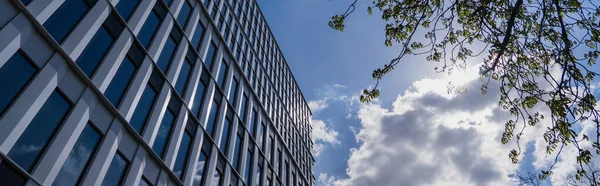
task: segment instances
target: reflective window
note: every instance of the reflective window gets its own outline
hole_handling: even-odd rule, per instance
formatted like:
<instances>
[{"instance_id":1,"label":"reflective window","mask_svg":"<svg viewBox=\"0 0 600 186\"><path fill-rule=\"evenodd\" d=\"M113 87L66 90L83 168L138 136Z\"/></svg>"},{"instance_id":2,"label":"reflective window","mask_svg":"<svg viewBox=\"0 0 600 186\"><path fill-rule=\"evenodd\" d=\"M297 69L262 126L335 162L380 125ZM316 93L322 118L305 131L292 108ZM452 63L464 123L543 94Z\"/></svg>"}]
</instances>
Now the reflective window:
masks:
<instances>
[{"instance_id":1,"label":"reflective window","mask_svg":"<svg viewBox=\"0 0 600 186\"><path fill-rule=\"evenodd\" d=\"M157 73L155 68L152 74L147 85L144 89L142 95L130 121L130 125L141 135L150 114L158 93L159 87L163 86L162 85L163 81L159 74Z\"/></svg>"},{"instance_id":2,"label":"reflective window","mask_svg":"<svg viewBox=\"0 0 600 186\"><path fill-rule=\"evenodd\" d=\"M164 0L165 4L168 6L171 4L172 0Z\"/></svg>"},{"instance_id":3,"label":"reflective window","mask_svg":"<svg viewBox=\"0 0 600 186\"><path fill-rule=\"evenodd\" d=\"M121 16L122 16L123 20L127 21L133 12L136 7L139 3L139 0L122 0L124 1L119 1L115 8Z\"/></svg>"},{"instance_id":4,"label":"reflective window","mask_svg":"<svg viewBox=\"0 0 600 186\"><path fill-rule=\"evenodd\" d=\"M26 179L23 175L17 172L16 169L11 166L5 161L1 162L0 163L0 180L2 180L2 183L6 185L24 185L27 180Z\"/></svg>"},{"instance_id":5,"label":"reflective window","mask_svg":"<svg viewBox=\"0 0 600 186\"><path fill-rule=\"evenodd\" d=\"M143 26L139 33L138 32L137 37L142 45L146 48L148 48L154 36L156 31L157 31L161 21L164 17L166 13L165 9L160 3L156 3L154 7L152 12L150 13Z\"/></svg>"},{"instance_id":6,"label":"reflective window","mask_svg":"<svg viewBox=\"0 0 600 186\"><path fill-rule=\"evenodd\" d=\"M122 185L123 179L127 170L129 163L121 154L117 151L114 156L109 167L107 172L103 180L101 185L104 186L115 186Z\"/></svg>"},{"instance_id":7,"label":"reflective window","mask_svg":"<svg viewBox=\"0 0 600 186\"><path fill-rule=\"evenodd\" d=\"M188 79L191 70L191 66L190 62L186 59L183 64L179 74L178 80L175 86L175 88L179 94L183 97L189 78Z\"/></svg>"},{"instance_id":8,"label":"reflective window","mask_svg":"<svg viewBox=\"0 0 600 186\"><path fill-rule=\"evenodd\" d=\"M161 69L164 74L167 74L168 71L167 71L173 56L175 52L176 48L177 45L175 40L171 37L169 37L166 42L158 59L156 63L157 63L158 67Z\"/></svg>"},{"instance_id":9,"label":"reflective window","mask_svg":"<svg viewBox=\"0 0 600 186\"><path fill-rule=\"evenodd\" d=\"M242 119L243 122L248 122L246 121L247 117L248 98L246 94L244 92L242 99L241 111L240 115Z\"/></svg>"},{"instance_id":10,"label":"reflective window","mask_svg":"<svg viewBox=\"0 0 600 186\"><path fill-rule=\"evenodd\" d=\"M39 157L45 149L53 137L56 130L66 117L72 105L58 92L54 91L43 105L9 152L8 155L12 160L26 171L31 172Z\"/></svg>"},{"instance_id":11,"label":"reflective window","mask_svg":"<svg viewBox=\"0 0 600 186\"><path fill-rule=\"evenodd\" d=\"M203 71L201 75L200 81L197 88L191 107L192 107L192 112L199 118L201 114L200 106L201 107L202 107L202 103L204 99L204 96L206 91L206 87L207 87L210 80L210 78L205 68L203 68Z\"/></svg>"},{"instance_id":12,"label":"reflective window","mask_svg":"<svg viewBox=\"0 0 600 186\"><path fill-rule=\"evenodd\" d=\"M198 50L200 47L202 37L205 30L205 29L201 22L198 22L197 26L191 41L196 50Z\"/></svg>"},{"instance_id":13,"label":"reflective window","mask_svg":"<svg viewBox=\"0 0 600 186\"><path fill-rule=\"evenodd\" d=\"M227 155L228 151L229 138L230 132L230 126L232 125L233 121L233 111L232 113L230 108L229 111L227 113L226 118L224 122L223 129L220 141L220 148L222 152L226 155Z\"/></svg>"},{"instance_id":14,"label":"reflective window","mask_svg":"<svg viewBox=\"0 0 600 186\"><path fill-rule=\"evenodd\" d=\"M250 120L249 132L250 132L252 136L256 138L255 126L258 119L257 114L257 112L255 108L254 110L253 108L252 113Z\"/></svg>"},{"instance_id":15,"label":"reflective window","mask_svg":"<svg viewBox=\"0 0 600 186\"><path fill-rule=\"evenodd\" d=\"M0 69L0 80L6 80L10 79L10 81L0 81L0 87L2 87L2 91L0 91L0 115L1 117L11 103L14 101L17 96L25 87L28 83L33 77L37 71L36 67L29 61L21 51L17 51Z\"/></svg>"},{"instance_id":16,"label":"reflective window","mask_svg":"<svg viewBox=\"0 0 600 186\"><path fill-rule=\"evenodd\" d=\"M77 185L86 167L89 163L93 154L95 151L99 143L101 138L101 134L93 127L88 123L80 135L73 148L69 154L58 175L54 181L52 185L56 186L60 186Z\"/></svg>"},{"instance_id":17,"label":"reflective window","mask_svg":"<svg viewBox=\"0 0 600 186\"><path fill-rule=\"evenodd\" d=\"M198 183L195 185L203 186L204 180L205 175L204 171L208 165L210 155L211 145L207 138L204 138L201 151L200 156L197 162L196 163L196 167L197 169L194 178L194 183Z\"/></svg>"},{"instance_id":18,"label":"reflective window","mask_svg":"<svg viewBox=\"0 0 600 186\"><path fill-rule=\"evenodd\" d=\"M254 145L250 144L247 153L246 166L245 166L246 168L244 176L244 179L248 185L252 185L249 183L252 183L252 177L251 179L252 170L253 152Z\"/></svg>"},{"instance_id":19,"label":"reflective window","mask_svg":"<svg viewBox=\"0 0 600 186\"><path fill-rule=\"evenodd\" d=\"M266 135L265 134L266 127L265 123L262 123L259 131L258 134L259 135L256 140L257 140L257 146L258 144L261 148L262 149L266 151L264 147L264 143L265 141L264 139Z\"/></svg>"},{"instance_id":20,"label":"reflective window","mask_svg":"<svg viewBox=\"0 0 600 186\"><path fill-rule=\"evenodd\" d=\"M62 43L66 37L71 31L79 21L96 2L98 0L65 0L60 6L44 23L43 26L48 32L58 43Z\"/></svg>"},{"instance_id":21,"label":"reflective window","mask_svg":"<svg viewBox=\"0 0 600 186\"><path fill-rule=\"evenodd\" d=\"M235 169L239 172L241 172L240 168L241 160L240 162L240 157L243 152L242 153L243 141L245 130L240 126L239 125L236 137L233 160L232 162L233 164Z\"/></svg>"},{"instance_id":22,"label":"reflective window","mask_svg":"<svg viewBox=\"0 0 600 186\"><path fill-rule=\"evenodd\" d=\"M214 137L215 136L215 132L214 128L218 119L217 119L219 107L220 107L222 95L215 89L215 95L213 100L213 104L211 107L211 108L206 126L206 129L209 134Z\"/></svg>"},{"instance_id":23,"label":"reflective window","mask_svg":"<svg viewBox=\"0 0 600 186\"><path fill-rule=\"evenodd\" d=\"M194 134L196 130L196 123L192 122L192 120L188 118L188 123L186 124L184 133L182 137L179 149L177 155L174 167L173 168L173 172L181 181L185 175L186 168L185 168L188 161L189 156L189 152L194 138Z\"/></svg>"},{"instance_id":24,"label":"reflective window","mask_svg":"<svg viewBox=\"0 0 600 186\"><path fill-rule=\"evenodd\" d=\"M143 61L144 55L141 49L135 44L133 44L128 52L126 57L123 60L120 66L115 75L111 81L104 94L111 103L112 103L117 109L121 101L121 100L134 76L135 72L137 68Z\"/></svg>"},{"instance_id":25,"label":"reflective window","mask_svg":"<svg viewBox=\"0 0 600 186\"><path fill-rule=\"evenodd\" d=\"M230 88L229 94L228 96L230 101L232 105L235 105L236 103L237 92L238 82L239 82L234 76L231 86L231 90Z\"/></svg>"},{"instance_id":26,"label":"reflective window","mask_svg":"<svg viewBox=\"0 0 600 186\"><path fill-rule=\"evenodd\" d=\"M211 70L212 64L214 60L215 55L216 57L217 48L216 44L213 42L212 41L207 52L207 55L204 61L206 66L209 70Z\"/></svg>"},{"instance_id":27,"label":"reflective window","mask_svg":"<svg viewBox=\"0 0 600 186\"><path fill-rule=\"evenodd\" d=\"M160 124L156 138L153 144L152 148L157 155L164 158L165 151L173 129L176 117L176 115L179 111L180 102L174 97L171 97L171 99Z\"/></svg>"},{"instance_id":28,"label":"reflective window","mask_svg":"<svg viewBox=\"0 0 600 186\"><path fill-rule=\"evenodd\" d=\"M118 36L124 27L118 19L115 14L110 14L106 20L101 28L99 29L80 55L75 62L86 75L91 78L98 66L109 50L113 42Z\"/></svg>"},{"instance_id":29,"label":"reflective window","mask_svg":"<svg viewBox=\"0 0 600 186\"><path fill-rule=\"evenodd\" d=\"M184 0L183 6L182 7L177 18L177 21L182 28L185 28L185 26L191 11L191 6L187 0Z\"/></svg>"},{"instance_id":30,"label":"reflective window","mask_svg":"<svg viewBox=\"0 0 600 186\"><path fill-rule=\"evenodd\" d=\"M255 182L255 186L261 186L263 185L262 180L263 160L262 162L263 158L261 156L258 161L257 171L256 174L255 178L256 178Z\"/></svg>"},{"instance_id":31,"label":"reflective window","mask_svg":"<svg viewBox=\"0 0 600 186\"><path fill-rule=\"evenodd\" d=\"M224 171L225 161L223 157L220 157L217 162L216 170L215 171L213 177L213 186L222 186L223 184L223 179L220 178L223 176Z\"/></svg>"}]
</instances>

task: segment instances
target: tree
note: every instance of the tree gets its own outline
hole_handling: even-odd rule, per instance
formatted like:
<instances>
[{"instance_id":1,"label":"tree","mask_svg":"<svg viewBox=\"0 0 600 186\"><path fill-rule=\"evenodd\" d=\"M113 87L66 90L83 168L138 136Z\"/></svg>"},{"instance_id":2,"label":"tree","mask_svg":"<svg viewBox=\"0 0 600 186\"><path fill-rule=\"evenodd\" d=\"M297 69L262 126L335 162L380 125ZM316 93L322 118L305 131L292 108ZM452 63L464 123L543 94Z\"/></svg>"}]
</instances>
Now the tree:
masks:
<instances>
[{"instance_id":1,"label":"tree","mask_svg":"<svg viewBox=\"0 0 600 186\"><path fill-rule=\"evenodd\" d=\"M378 97L380 93L378 86L383 77L393 71L405 55L422 55L428 61L441 62L435 70L440 73L451 73L452 71L466 68L469 60L481 62L480 73L482 84L481 90L485 95L490 81L498 81L500 85L499 90L499 106L508 111L513 117L506 122L501 142L505 144L514 139L518 143L527 127L537 125L546 116L533 108L539 105L547 110L552 124L543 135L547 143L546 153L556 154L557 160L565 146L572 145L578 149L577 162L577 179L586 176L584 165L589 164L593 155L588 149L580 148L579 144L582 140L591 141L595 155L600 154L600 125L598 112L595 108L597 101L592 92L592 81L599 74L591 70L599 56L598 45L600 38L600 3L596 0L374 0L366 9L371 16L376 10L385 22L385 46L391 46L397 44L401 46L398 56L392 59L380 68L373 71L372 76L376 81L375 86L364 90L360 98L361 102L369 102ZM328 25L334 29L343 31L346 18L356 10L357 0L348 6L344 13L333 16ZM579 135L574 128L583 121L593 122L596 126L596 136ZM509 151L509 157L514 164L518 163L518 158L522 153L519 144L517 148ZM542 179L550 175L552 171L553 166L539 174Z\"/></svg>"}]
</instances>

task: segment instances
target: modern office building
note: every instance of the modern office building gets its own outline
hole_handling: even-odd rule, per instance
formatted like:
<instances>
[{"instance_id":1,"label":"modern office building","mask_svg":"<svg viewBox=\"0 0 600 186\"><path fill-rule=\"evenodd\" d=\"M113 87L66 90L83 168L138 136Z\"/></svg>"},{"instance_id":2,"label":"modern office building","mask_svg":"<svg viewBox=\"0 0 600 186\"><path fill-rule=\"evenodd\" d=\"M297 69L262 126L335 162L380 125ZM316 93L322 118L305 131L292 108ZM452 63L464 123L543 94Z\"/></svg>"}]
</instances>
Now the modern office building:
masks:
<instances>
[{"instance_id":1,"label":"modern office building","mask_svg":"<svg viewBox=\"0 0 600 186\"><path fill-rule=\"evenodd\" d=\"M252 0L0 0L0 185L199 185L221 186L236 185L256 186L269 185L314 186L312 147L310 121L311 112L256 2Z\"/></svg>"}]
</instances>

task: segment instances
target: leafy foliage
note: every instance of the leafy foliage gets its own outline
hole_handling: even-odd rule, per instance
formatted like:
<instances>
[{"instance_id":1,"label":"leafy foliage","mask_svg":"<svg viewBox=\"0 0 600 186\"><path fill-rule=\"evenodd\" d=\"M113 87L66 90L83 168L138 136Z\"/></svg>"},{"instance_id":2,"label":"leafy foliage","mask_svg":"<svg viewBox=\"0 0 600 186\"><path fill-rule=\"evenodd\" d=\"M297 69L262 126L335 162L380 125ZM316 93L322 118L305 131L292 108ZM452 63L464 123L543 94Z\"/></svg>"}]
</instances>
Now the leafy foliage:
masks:
<instances>
[{"instance_id":1,"label":"leafy foliage","mask_svg":"<svg viewBox=\"0 0 600 186\"><path fill-rule=\"evenodd\" d=\"M600 125L598 112L595 108L597 101L591 90L591 83L598 74L590 69L596 62L600 53L598 46L600 39L600 3L596 0L374 0L367 10L370 15L378 10L385 23L385 46L399 44L402 48L396 58L392 59L381 68L374 70L372 75L377 83L374 87L363 91L360 101L369 102L379 97L378 85L385 75L391 72L405 55L424 55L426 60L441 63L435 70L441 73L450 73L454 70L467 68L467 61L483 62L479 72L482 78L482 93L487 93L489 81L499 81L499 106L509 112L514 117L507 120L501 142L505 144L516 138L517 145L527 126L534 126L544 119L544 115L538 112L534 107L541 107L548 110L552 124L542 135L547 143L546 153L557 155L557 161L564 146L572 145L579 149L577 179L588 175L584 166L590 163L592 156L600 154ZM591 121L597 127L595 139L591 139L595 152L580 148L579 144L582 140L591 141L588 136L579 137L573 126L584 121ZM357 1L355 0L343 14L333 16L329 24L331 28L343 31L346 18L354 12ZM509 157L513 163L517 163L522 152L519 146L509 152ZM552 174L552 166L542 172L538 177L545 178Z\"/></svg>"}]
</instances>

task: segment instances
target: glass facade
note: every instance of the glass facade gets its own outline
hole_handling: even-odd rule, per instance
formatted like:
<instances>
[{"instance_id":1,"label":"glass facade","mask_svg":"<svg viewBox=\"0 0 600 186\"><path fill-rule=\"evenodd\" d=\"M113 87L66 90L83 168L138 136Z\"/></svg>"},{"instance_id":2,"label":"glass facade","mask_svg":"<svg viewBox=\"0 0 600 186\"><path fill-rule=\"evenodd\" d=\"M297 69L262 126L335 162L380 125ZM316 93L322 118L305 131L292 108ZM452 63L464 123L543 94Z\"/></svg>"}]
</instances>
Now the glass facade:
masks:
<instances>
[{"instance_id":1,"label":"glass facade","mask_svg":"<svg viewBox=\"0 0 600 186\"><path fill-rule=\"evenodd\" d=\"M129 0L96 0L28 1L23 0L6 3L13 9L29 15L24 19L9 20L16 25L37 25L43 28L21 33L23 37L17 48L0 43L0 48L10 53L0 64L0 79L11 79L0 83L0 121L7 132L0 132L0 178L8 185L148 185L247 185L314 185L310 118L312 114L255 0L163 0L151 1ZM34 4L53 7L42 13L29 11Z\"/></svg>"}]
</instances>

